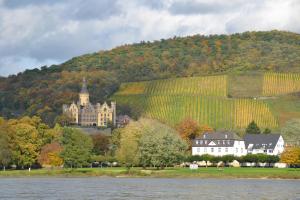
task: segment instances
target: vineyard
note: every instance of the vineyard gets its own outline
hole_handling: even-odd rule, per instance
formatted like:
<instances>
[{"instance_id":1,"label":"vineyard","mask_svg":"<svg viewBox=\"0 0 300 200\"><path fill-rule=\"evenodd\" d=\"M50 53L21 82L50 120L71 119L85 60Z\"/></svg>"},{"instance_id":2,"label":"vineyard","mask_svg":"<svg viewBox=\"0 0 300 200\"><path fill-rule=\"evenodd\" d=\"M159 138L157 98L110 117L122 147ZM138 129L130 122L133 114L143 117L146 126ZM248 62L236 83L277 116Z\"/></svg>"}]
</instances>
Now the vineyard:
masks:
<instances>
[{"instance_id":1,"label":"vineyard","mask_svg":"<svg viewBox=\"0 0 300 200\"><path fill-rule=\"evenodd\" d=\"M274 128L278 127L278 122L276 118L270 110L268 104L261 100L247 99L242 99L238 98L234 99L227 98L227 76L220 76L194 77L141 82L123 84L118 92L112 98L117 101L119 105L128 105L137 108L142 111L143 116L157 119L174 126L184 119L189 117L195 120L200 124L205 124L217 128L236 129L245 128L254 119L260 127L265 127Z\"/></svg>"},{"instance_id":2,"label":"vineyard","mask_svg":"<svg viewBox=\"0 0 300 200\"><path fill-rule=\"evenodd\" d=\"M265 96L273 96L286 94L300 91L300 74L284 73L267 73L264 75L263 82L263 90L262 95Z\"/></svg>"},{"instance_id":3,"label":"vineyard","mask_svg":"<svg viewBox=\"0 0 300 200\"><path fill-rule=\"evenodd\" d=\"M195 95L214 96L225 97L227 96L227 76L223 75L224 76L218 76L196 77L181 78L171 79L167 79L154 81L150 81L129 83L122 84L120 90L115 95L127 95L138 94L157 95L164 94L173 95L177 94L184 95L184 94Z\"/></svg>"}]
</instances>

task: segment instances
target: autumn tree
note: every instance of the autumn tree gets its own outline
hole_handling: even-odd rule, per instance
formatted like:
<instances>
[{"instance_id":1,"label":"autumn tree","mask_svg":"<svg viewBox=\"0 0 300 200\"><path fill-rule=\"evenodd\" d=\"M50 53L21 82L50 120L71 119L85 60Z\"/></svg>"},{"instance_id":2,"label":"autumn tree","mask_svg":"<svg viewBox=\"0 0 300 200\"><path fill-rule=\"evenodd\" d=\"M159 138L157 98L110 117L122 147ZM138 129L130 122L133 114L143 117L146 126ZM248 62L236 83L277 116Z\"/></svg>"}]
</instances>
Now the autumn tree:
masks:
<instances>
[{"instance_id":1,"label":"autumn tree","mask_svg":"<svg viewBox=\"0 0 300 200\"><path fill-rule=\"evenodd\" d=\"M63 163L63 161L61 157L60 158L60 154L62 151L62 146L58 143L60 142L52 142L54 143L46 144L46 145L42 147L41 152L38 158L39 163L44 167L50 166L52 167L61 166Z\"/></svg>"},{"instance_id":2,"label":"autumn tree","mask_svg":"<svg viewBox=\"0 0 300 200\"><path fill-rule=\"evenodd\" d=\"M190 118L188 118L184 120L177 126L177 131L178 131L182 139L186 141L189 145L191 149L192 140L199 136L203 133L206 132L210 132L214 130L208 126L199 126L198 123Z\"/></svg>"},{"instance_id":3,"label":"autumn tree","mask_svg":"<svg viewBox=\"0 0 300 200\"><path fill-rule=\"evenodd\" d=\"M129 168L135 165L139 164L138 149L138 143L140 138L144 132L144 128L145 124L149 123L149 120L145 119L141 119L138 121L133 121L129 123L126 127L121 130L120 136L119 147L116 152L116 156L120 164L124 165Z\"/></svg>"},{"instance_id":4,"label":"autumn tree","mask_svg":"<svg viewBox=\"0 0 300 200\"><path fill-rule=\"evenodd\" d=\"M9 143L9 135L8 137L6 130L5 132L4 126L0 124L0 164L3 168L4 171L6 167L12 159L12 154L11 149Z\"/></svg>"},{"instance_id":5,"label":"autumn tree","mask_svg":"<svg viewBox=\"0 0 300 200\"><path fill-rule=\"evenodd\" d=\"M281 162L286 163L290 165L299 165L300 163L300 147L286 147L284 151L281 155L280 160Z\"/></svg>"},{"instance_id":6,"label":"autumn tree","mask_svg":"<svg viewBox=\"0 0 300 200\"><path fill-rule=\"evenodd\" d=\"M22 167L22 168L26 166L29 167L37 161L37 159L42 142L40 139L38 131L34 126L23 121L23 122L11 125L13 126L13 138L11 142L13 147L12 152L14 161L17 165L18 166Z\"/></svg>"}]
</instances>

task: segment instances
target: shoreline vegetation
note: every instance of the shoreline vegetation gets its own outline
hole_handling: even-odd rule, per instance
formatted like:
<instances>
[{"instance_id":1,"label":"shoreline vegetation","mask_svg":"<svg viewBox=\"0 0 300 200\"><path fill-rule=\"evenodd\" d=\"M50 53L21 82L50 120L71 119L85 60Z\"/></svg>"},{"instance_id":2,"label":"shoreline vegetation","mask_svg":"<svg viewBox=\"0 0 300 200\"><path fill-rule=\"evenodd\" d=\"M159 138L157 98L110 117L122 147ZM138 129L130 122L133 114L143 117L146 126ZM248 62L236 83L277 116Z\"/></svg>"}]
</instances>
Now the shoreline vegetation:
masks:
<instances>
[{"instance_id":1,"label":"shoreline vegetation","mask_svg":"<svg viewBox=\"0 0 300 200\"><path fill-rule=\"evenodd\" d=\"M120 178L132 177L133 178L145 177L154 178L219 178L217 179L228 178L232 179L239 178L246 178L269 179L300 179L300 168L285 168L281 169L277 168L235 168L231 167L219 168L215 167L201 168L193 170L186 168L167 168L162 170L158 170L150 168L145 169L138 167L134 167L129 169L124 167L109 167L107 168L96 168L50 169L37 169L29 171L27 170L8 170L0 172L0 178L33 177L71 177L69 178L78 177L97 177L106 176Z\"/></svg>"}]
</instances>

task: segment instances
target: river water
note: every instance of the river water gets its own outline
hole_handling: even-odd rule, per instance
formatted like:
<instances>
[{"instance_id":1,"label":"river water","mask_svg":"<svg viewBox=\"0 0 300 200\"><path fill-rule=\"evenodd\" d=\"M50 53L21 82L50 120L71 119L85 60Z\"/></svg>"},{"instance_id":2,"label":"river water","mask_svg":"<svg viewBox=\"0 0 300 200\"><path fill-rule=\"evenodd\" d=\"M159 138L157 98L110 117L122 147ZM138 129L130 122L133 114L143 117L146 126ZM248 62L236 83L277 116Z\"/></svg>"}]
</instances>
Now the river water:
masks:
<instances>
[{"instance_id":1,"label":"river water","mask_svg":"<svg viewBox=\"0 0 300 200\"><path fill-rule=\"evenodd\" d=\"M85 200L88 199L114 200L121 199L129 200L136 199L161 199L165 200L174 199L264 199L300 199L300 180L275 180L253 179L185 179L173 178L169 179L165 178L121 178L97 177L95 178L0 178L0 199L33 199L31 200L46 199L55 200L62 199L66 200L71 199Z\"/></svg>"}]
</instances>

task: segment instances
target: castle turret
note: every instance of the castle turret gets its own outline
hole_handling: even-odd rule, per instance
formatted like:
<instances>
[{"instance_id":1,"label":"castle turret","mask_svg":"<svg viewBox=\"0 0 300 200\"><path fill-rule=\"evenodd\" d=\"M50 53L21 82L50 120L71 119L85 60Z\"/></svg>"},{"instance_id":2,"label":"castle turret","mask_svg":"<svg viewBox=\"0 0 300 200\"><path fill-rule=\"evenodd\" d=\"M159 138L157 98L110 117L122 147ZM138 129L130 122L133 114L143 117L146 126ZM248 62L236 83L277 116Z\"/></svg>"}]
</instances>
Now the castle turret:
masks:
<instances>
[{"instance_id":1,"label":"castle turret","mask_svg":"<svg viewBox=\"0 0 300 200\"><path fill-rule=\"evenodd\" d=\"M87 79L83 78L83 83L82 88L79 94L79 102L81 106L85 106L89 104L89 94L87 88L86 80Z\"/></svg>"}]
</instances>

